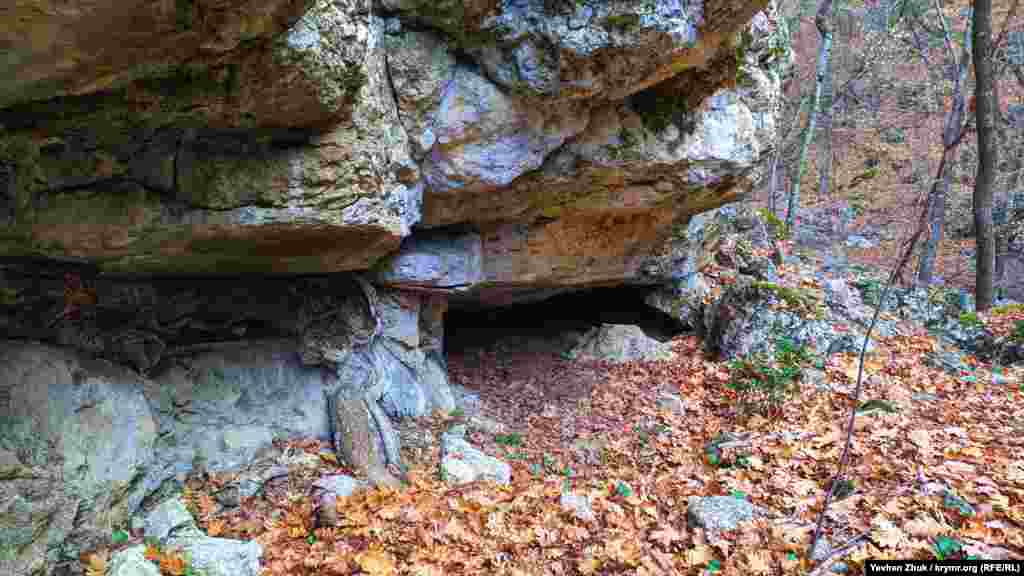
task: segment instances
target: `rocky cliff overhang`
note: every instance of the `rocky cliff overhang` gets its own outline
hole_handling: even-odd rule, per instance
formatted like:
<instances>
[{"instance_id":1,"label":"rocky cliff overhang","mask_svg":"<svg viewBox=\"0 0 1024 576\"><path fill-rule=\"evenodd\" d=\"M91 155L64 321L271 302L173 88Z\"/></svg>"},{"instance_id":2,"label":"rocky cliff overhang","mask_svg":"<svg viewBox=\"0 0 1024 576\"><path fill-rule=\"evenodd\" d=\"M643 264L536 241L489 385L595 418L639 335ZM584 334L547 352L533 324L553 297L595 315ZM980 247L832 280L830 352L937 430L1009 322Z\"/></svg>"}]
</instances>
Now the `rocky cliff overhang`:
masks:
<instances>
[{"instance_id":1,"label":"rocky cliff overhang","mask_svg":"<svg viewBox=\"0 0 1024 576\"><path fill-rule=\"evenodd\" d=\"M443 357L445 313L450 304L478 308L544 298L587 287L663 283L683 268L690 216L735 199L757 182L774 137L781 71L790 59L781 22L763 0L308 0L22 1L0 8L0 331L0 502L12 502L0 515L0 573L46 575L108 540L111 532L190 473L231 470L252 460L273 438L303 436L329 440L344 461L372 481L386 482L401 460L394 420L456 408Z\"/></svg>"},{"instance_id":2,"label":"rocky cliff overhang","mask_svg":"<svg viewBox=\"0 0 1024 576\"><path fill-rule=\"evenodd\" d=\"M472 0L288 0L133 2L62 2L61 6L31 0L0 9L0 71L6 80L0 94L0 257L70 259L95 265L101 273L174 275L311 274L372 269L378 283L497 304L583 286L663 281L678 257L672 241L691 215L733 200L753 185L773 140L781 71L789 59L784 32L768 1Z\"/></svg>"}]
</instances>

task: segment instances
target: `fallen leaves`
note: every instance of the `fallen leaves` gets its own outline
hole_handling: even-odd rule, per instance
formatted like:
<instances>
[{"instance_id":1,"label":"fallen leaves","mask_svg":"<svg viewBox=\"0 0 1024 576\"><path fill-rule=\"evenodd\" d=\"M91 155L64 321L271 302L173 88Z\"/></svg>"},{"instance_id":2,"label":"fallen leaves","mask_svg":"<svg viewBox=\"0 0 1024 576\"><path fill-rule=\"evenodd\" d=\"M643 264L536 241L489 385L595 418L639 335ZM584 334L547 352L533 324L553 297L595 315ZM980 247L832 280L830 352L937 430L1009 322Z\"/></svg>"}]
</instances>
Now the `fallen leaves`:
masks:
<instances>
[{"instance_id":1,"label":"fallen leaves","mask_svg":"<svg viewBox=\"0 0 1024 576\"><path fill-rule=\"evenodd\" d=\"M264 546L263 576L510 574L697 574L713 568L724 574L798 574L814 566L805 552L840 450L844 445L851 386L856 374L856 355L835 355L824 369L836 392L824 393L807 386L773 418L738 419L725 387L730 372L725 364L703 356L693 337L674 340L676 360L618 365L562 362L553 356L484 352L469 359L455 355L448 360L452 380L480 392L494 412L487 414L523 440L515 446L499 445L492 436L470 431L471 441L513 465L512 484L505 487L482 483L454 487L435 477L436 459L411 470L404 488L362 490L335 502L339 522L333 527L318 526L308 485L289 478L280 490L227 511L211 495L228 481L216 475L185 493L199 524L213 537L256 539ZM923 364L923 355L934 349L934 341L922 334L879 339L879 353L869 358L862 398L882 399L898 409L858 416L853 441L853 494L831 504L825 533L841 543L844 533L869 531L871 543L848 553L845 560L855 566L871 555L899 558L926 554L932 540L943 535L1024 549L1024 464L1004 416L1014 409L997 406L974 386ZM687 497L732 493L789 516L787 523L750 524L711 543L703 530L687 527ZM745 438L714 464L704 458L707 442L728 431ZM145 553L168 576L184 574L185 558L153 548ZM559 504L564 490L587 496L594 516L585 522ZM971 519L943 506L942 487L952 488L977 507L977 517ZM319 474L338 473L338 461L315 442L294 445L317 457ZM676 394L688 407L685 416L657 408L663 393ZM942 401L920 402L911 396L925 386L942 392ZM101 576L107 558L83 559L88 576ZM582 439L597 447L590 456L572 447ZM428 423L438 433L452 423L441 420ZM505 384L513 378L524 383L513 393ZM564 440L567 421L573 434Z\"/></svg>"},{"instance_id":2,"label":"fallen leaves","mask_svg":"<svg viewBox=\"0 0 1024 576\"><path fill-rule=\"evenodd\" d=\"M669 549L674 542L682 541L684 535L670 525L668 525L654 531L650 535L650 540L661 544L662 548Z\"/></svg>"},{"instance_id":3,"label":"fallen leaves","mask_svg":"<svg viewBox=\"0 0 1024 576\"><path fill-rule=\"evenodd\" d=\"M109 552L105 549L86 555L86 576L105 576L108 570Z\"/></svg>"},{"instance_id":4,"label":"fallen leaves","mask_svg":"<svg viewBox=\"0 0 1024 576\"><path fill-rule=\"evenodd\" d=\"M370 576L392 576L397 573L397 569L394 560L390 554L383 550L379 549L374 549L356 555L355 561L360 567L365 572Z\"/></svg>"},{"instance_id":5,"label":"fallen leaves","mask_svg":"<svg viewBox=\"0 0 1024 576\"><path fill-rule=\"evenodd\" d=\"M155 545L150 545L145 548L144 557L159 566L161 573L170 576L184 576L190 567L188 562L180 550L162 550Z\"/></svg>"}]
</instances>

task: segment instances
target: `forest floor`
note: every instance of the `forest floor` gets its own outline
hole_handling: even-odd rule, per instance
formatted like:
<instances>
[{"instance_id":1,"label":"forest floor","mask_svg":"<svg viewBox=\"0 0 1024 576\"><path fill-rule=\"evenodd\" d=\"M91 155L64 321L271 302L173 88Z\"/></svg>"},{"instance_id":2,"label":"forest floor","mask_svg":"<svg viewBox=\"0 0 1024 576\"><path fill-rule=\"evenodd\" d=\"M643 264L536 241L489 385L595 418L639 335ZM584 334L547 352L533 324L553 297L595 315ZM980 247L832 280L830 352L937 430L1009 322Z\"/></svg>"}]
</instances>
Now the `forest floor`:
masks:
<instances>
[{"instance_id":1,"label":"forest floor","mask_svg":"<svg viewBox=\"0 0 1024 576\"><path fill-rule=\"evenodd\" d=\"M403 487L365 489L338 501L339 526L318 528L309 486L320 476L351 473L321 440L292 441L288 447L320 456L319 469L273 481L238 509L220 511L212 495L225 480L214 475L190 480L186 497L200 525L209 535L260 541L265 576L350 574L387 575L808 574L818 566L807 553L815 524L845 443L857 372L857 358L839 353L819 363L825 381L801 383L794 395L768 414L738 412L732 366L705 354L696 336L673 338L674 360L617 364L569 360L552 352L516 350L493 342L449 353L450 382L482 399L480 416L497 423L501 432L486 433L470 425L467 441L513 467L509 486L480 481L455 487L438 476L439 446L406 455L410 469ZM867 358L860 407L872 400L877 410L857 416L842 496L830 505L823 531L835 553L824 563L857 575L866 559L1024 558L1024 380L1020 369L993 375L991 367L972 359L972 374L954 377L922 361L938 344L919 326L904 322L897 336L880 340L878 350ZM690 497L730 496L766 509L769 513L716 538L686 520ZM472 416L458 412L417 422L436 436ZM593 517L582 520L560 502L564 491L589 498ZM165 574L189 574L173 553L150 549ZM683 400L673 411L664 406L665 393ZM783 270L784 283L809 282ZM730 440L724 450L708 449L723 437Z\"/></svg>"}]
</instances>

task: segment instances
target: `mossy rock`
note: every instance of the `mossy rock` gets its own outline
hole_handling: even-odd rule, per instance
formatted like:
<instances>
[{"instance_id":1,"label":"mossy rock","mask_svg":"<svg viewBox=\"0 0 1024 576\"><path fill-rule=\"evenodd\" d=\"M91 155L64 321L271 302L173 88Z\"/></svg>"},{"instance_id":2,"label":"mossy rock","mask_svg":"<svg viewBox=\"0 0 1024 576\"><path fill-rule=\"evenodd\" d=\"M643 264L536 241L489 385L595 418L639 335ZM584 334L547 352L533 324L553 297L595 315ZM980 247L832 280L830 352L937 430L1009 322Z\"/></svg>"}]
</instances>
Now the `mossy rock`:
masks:
<instances>
[{"instance_id":1,"label":"mossy rock","mask_svg":"<svg viewBox=\"0 0 1024 576\"><path fill-rule=\"evenodd\" d=\"M773 237L777 240L787 240L790 236L790 231L784 221L770 211L764 208L757 210L757 214L765 223Z\"/></svg>"},{"instance_id":2,"label":"mossy rock","mask_svg":"<svg viewBox=\"0 0 1024 576\"><path fill-rule=\"evenodd\" d=\"M602 27L609 30L618 30L627 31L638 27L640 22L640 15L632 13L607 16L602 22Z\"/></svg>"},{"instance_id":3,"label":"mossy rock","mask_svg":"<svg viewBox=\"0 0 1024 576\"><path fill-rule=\"evenodd\" d=\"M821 313L819 300L814 293L808 290L785 286L772 282L758 281L751 284L751 288L757 291L764 291L772 293L790 308L806 312L817 316Z\"/></svg>"}]
</instances>

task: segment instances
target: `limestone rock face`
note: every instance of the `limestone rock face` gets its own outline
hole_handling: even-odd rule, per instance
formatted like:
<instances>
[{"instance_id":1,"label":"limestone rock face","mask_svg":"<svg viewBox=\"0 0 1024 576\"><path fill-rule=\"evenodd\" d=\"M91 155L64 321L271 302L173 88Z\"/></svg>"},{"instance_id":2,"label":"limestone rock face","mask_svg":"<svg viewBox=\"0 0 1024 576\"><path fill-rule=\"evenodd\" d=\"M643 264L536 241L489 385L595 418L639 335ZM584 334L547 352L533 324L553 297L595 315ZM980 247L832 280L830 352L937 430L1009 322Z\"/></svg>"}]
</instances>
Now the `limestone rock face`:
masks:
<instances>
[{"instance_id":1,"label":"limestone rock face","mask_svg":"<svg viewBox=\"0 0 1024 576\"><path fill-rule=\"evenodd\" d=\"M120 274L319 273L370 269L376 264L387 284L444 290L457 283L465 298L499 304L518 291L624 282L655 283L668 277L659 254L678 222L741 195L758 177L772 138L781 71L788 55L781 22L767 1L711 0L704 2L530 2L389 0L376 6L366 0L253 0L242 4L72 2L50 10L28 1L10 9L0 32L0 42L12 48L0 68L12 80L0 90L0 256L74 258ZM448 237L468 236L445 249L453 270L435 267L430 280L407 266L438 237L426 228L453 227Z\"/></svg>"},{"instance_id":2,"label":"limestone rock face","mask_svg":"<svg viewBox=\"0 0 1024 576\"><path fill-rule=\"evenodd\" d=\"M145 495L141 481L155 462L153 451L157 441L158 421L145 398L138 378L122 368L68 351L34 344L5 341L0 346L0 496L0 518L4 519L0 544L0 571L11 574L34 574L58 559L53 544L64 541L68 547L88 548L106 540L110 533L101 527L122 524Z\"/></svg>"},{"instance_id":3,"label":"limestone rock face","mask_svg":"<svg viewBox=\"0 0 1024 576\"><path fill-rule=\"evenodd\" d=\"M272 29L270 20L259 28L236 15L233 23L248 40L210 60L198 59L161 68L150 62L145 74L127 69L118 80L91 79L102 83L58 99L62 91L46 92L44 102L13 93L0 112L0 164L5 193L0 204L0 219L7 227L0 243L0 255L72 256L95 262L105 270L129 273L325 272L360 269L394 249L419 219L423 186L396 113L382 46L383 24L362 3L319 0L306 10L290 5L291 16ZM110 51L123 50L110 30L92 36L114 43ZM231 12L217 15L231 21Z\"/></svg>"},{"instance_id":4,"label":"limestone rock face","mask_svg":"<svg viewBox=\"0 0 1024 576\"><path fill-rule=\"evenodd\" d=\"M455 402L440 353L445 300L426 294L375 289L363 280L343 275L314 278L262 278L258 284L219 279L125 281L101 277L80 267L57 269L0 264L4 299L0 305L0 331L14 339L0 343L0 572L16 574L44 574L64 558L106 543L111 526L126 525L148 499L180 488L180 479L191 474L246 470L277 440L298 437L330 439L345 462L370 483L395 483L391 470L402 466L394 419L453 410ZM257 465L216 498L233 507L258 491L275 469ZM195 550L218 557L214 542L205 542ZM12 304L30 295L34 305L20 310ZM78 303L69 313L67 297Z\"/></svg>"},{"instance_id":5,"label":"limestone rock face","mask_svg":"<svg viewBox=\"0 0 1024 576\"><path fill-rule=\"evenodd\" d=\"M666 283L686 257L676 233L695 215L743 195L760 177L776 131L774 117L789 50L782 22L768 0L635 1L619 0L427 0L61 1L24 0L0 10L0 332L0 507L0 572L38 576L99 542L155 495L174 490L182 474L242 467L275 439L293 436L329 437L362 480L391 483L401 466L396 420L455 408L443 357L443 319L450 302L484 307L538 299L586 287ZM253 571L259 551L204 539L193 548L215 574L230 560ZM481 457L482 473L449 454L453 477L509 478L507 465ZM237 491L252 494L260 476ZM461 444L451 451L476 456Z\"/></svg>"}]
</instances>

